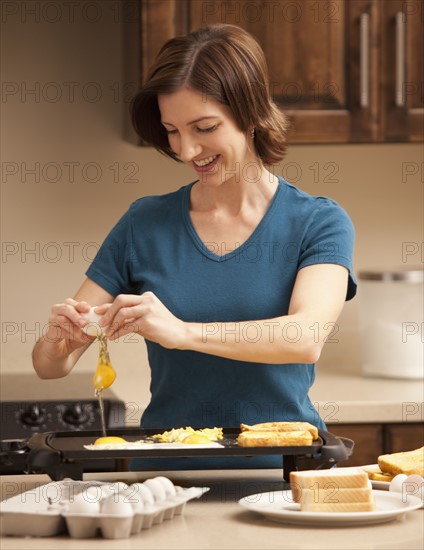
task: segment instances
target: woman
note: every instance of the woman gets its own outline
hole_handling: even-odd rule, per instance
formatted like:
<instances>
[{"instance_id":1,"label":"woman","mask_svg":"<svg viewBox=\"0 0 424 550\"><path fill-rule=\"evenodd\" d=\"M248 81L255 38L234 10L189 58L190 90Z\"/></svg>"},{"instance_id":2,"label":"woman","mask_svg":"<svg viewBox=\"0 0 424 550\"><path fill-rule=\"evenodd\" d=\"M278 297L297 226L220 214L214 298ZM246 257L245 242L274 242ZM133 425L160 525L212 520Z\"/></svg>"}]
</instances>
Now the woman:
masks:
<instances>
[{"instance_id":1,"label":"woman","mask_svg":"<svg viewBox=\"0 0 424 550\"><path fill-rule=\"evenodd\" d=\"M177 161L189 164L196 174L195 182L163 196L144 197L134 202L107 237L75 297L53 306L49 321L55 336L59 325L63 335L62 339L44 337L36 344L33 355L34 368L42 379L66 376L90 343L81 330L85 323L82 314L95 304L111 340L135 331L146 339L151 373L151 400L140 421L144 428L235 426L274 420L307 421L326 428L307 396L315 376L315 362L341 311L344 301L353 297L357 288L352 273L353 227L347 215L334 201L321 197L313 197L292 186L265 168L282 160L285 150L286 119L273 103L267 91L267 70L263 52L252 36L236 26L215 25L166 42L133 104L133 124L142 139ZM246 466L282 465L266 456L255 462L247 461ZM240 468L240 459L231 463Z\"/></svg>"}]
</instances>

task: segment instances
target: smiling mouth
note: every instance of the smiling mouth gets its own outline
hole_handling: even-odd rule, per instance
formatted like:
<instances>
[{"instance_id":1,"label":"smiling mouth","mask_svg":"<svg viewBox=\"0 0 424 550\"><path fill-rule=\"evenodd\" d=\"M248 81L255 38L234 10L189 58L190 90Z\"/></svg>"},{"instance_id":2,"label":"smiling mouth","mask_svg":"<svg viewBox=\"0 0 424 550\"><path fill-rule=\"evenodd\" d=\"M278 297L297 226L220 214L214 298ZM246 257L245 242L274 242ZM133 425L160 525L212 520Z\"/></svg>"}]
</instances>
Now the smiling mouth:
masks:
<instances>
[{"instance_id":1,"label":"smiling mouth","mask_svg":"<svg viewBox=\"0 0 424 550\"><path fill-rule=\"evenodd\" d=\"M198 167L203 167L207 166L213 162L218 156L219 155L214 155L201 160L195 161L192 162Z\"/></svg>"}]
</instances>

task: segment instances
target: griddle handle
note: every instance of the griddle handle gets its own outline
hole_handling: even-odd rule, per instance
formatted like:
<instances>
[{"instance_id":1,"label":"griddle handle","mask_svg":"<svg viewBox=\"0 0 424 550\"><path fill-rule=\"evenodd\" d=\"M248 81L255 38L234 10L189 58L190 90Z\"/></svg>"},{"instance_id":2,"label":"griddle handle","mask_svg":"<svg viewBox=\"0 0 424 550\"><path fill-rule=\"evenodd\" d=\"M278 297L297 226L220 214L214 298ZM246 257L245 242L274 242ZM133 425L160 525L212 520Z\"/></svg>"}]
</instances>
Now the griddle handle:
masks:
<instances>
[{"instance_id":1,"label":"griddle handle","mask_svg":"<svg viewBox=\"0 0 424 550\"><path fill-rule=\"evenodd\" d=\"M347 460L352 454L354 446L354 441L343 437L337 437L327 431L324 437L325 441L325 445L321 449L321 454L320 461L323 465L328 464L331 468L331 465L344 460Z\"/></svg>"},{"instance_id":2,"label":"griddle handle","mask_svg":"<svg viewBox=\"0 0 424 550\"><path fill-rule=\"evenodd\" d=\"M288 483L290 480L290 472L300 469L323 469L330 468L340 461L345 460L352 454L354 443L352 440L341 437L337 437L330 433L319 430L319 436L323 439L324 443L318 455L307 457L295 455L283 455L283 462L284 480Z\"/></svg>"},{"instance_id":3,"label":"griddle handle","mask_svg":"<svg viewBox=\"0 0 424 550\"><path fill-rule=\"evenodd\" d=\"M66 462L62 460L62 456L60 452L51 448L47 443L48 433L37 433L32 436L28 442L28 445L31 449L28 455L26 473L46 473L54 481L59 481L68 478L79 480L83 480L83 464L78 462Z\"/></svg>"}]
</instances>

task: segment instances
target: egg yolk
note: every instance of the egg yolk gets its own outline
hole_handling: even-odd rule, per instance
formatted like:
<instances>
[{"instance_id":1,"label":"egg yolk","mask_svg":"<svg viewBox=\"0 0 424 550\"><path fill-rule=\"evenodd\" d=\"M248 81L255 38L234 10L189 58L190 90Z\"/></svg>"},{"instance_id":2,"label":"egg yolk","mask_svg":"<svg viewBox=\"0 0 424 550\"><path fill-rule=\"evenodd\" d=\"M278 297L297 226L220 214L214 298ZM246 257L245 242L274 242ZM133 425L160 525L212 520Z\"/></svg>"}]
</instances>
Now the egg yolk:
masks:
<instances>
[{"instance_id":1,"label":"egg yolk","mask_svg":"<svg viewBox=\"0 0 424 550\"><path fill-rule=\"evenodd\" d=\"M211 442L210 438L205 435L199 434L194 433L189 435L182 440L182 443L187 444L207 444L211 443Z\"/></svg>"},{"instance_id":2,"label":"egg yolk","mask_svg":"<svg viewBox=\"0 0 424 550\"><path fill-rule=\"evenodd\" d=\"M115 444L127 443L128 442L124 439L120 437L114 436L108 436L106 437L101 437L97 439L94 443L94 445Z\"/></svg>"},{"instance_id":3,"label":"egg yolk","mask_svg":"<svg viewBox=\"0 0 424 550\"><path fill-rule=\"evenodd\" d=\"M93 378L93 385L96 390L102 390L110 387L113 383L116 377L116 373L110 363L106 363L99 361L98 365Z\"/></svg>"}]
</instances>

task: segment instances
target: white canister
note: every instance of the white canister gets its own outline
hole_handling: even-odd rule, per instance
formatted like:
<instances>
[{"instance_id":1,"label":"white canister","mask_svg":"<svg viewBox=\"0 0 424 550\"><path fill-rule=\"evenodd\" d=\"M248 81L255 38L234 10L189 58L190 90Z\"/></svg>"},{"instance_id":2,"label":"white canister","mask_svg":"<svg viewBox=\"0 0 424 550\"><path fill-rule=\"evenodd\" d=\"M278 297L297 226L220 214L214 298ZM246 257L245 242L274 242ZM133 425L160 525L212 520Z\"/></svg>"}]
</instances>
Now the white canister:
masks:
<instances>
[{"instance_id":1,"label":"white canister","mask_svg":"<svg viewBox=\"0 0 424 550\"><path fill-rule=\"evenodd\" d=\"M359 284L360 316L362 371L365 376L370 376L391 378L424 379L424 295L423 290L424 272L422 268L405 268L394 270L372 270L359 272Z\"/></svg>"}]
</instances>

